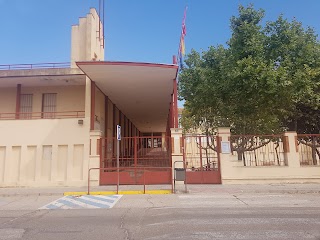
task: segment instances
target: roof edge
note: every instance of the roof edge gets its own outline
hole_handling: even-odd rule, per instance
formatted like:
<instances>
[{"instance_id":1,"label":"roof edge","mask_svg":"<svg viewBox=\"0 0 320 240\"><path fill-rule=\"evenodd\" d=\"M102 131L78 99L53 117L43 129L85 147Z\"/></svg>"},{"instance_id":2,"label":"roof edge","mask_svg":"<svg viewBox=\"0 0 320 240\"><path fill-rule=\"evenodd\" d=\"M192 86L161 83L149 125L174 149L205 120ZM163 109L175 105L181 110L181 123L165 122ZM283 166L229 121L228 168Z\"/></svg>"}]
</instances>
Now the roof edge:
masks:
<instances>
[{"instance_id":1,"label":"roof edge","mask_svg":"<svg viewBox=\"0 0 320 240\"><path fill-rule=\"evenodd\" d=\"M133 62L115 61L80 61L75 64L79 67L85 65L106 65L129 66L155 67L169 68L178 69L178 65L174 64L153 63L141 62Z\"/></svg>"}]
</instances>

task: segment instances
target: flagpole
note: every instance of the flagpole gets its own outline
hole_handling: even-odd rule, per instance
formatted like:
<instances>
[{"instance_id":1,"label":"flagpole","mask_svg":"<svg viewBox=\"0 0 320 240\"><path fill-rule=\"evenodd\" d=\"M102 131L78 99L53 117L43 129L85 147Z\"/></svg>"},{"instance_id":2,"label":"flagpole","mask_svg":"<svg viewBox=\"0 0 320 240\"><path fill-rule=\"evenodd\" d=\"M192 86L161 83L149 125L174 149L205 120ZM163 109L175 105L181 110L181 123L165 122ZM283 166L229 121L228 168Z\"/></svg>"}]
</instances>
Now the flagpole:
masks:
<instances>
[{"instance_id":1,"label":"flagpole","mask_svg":"<svg viewBox=\"0 0 320 240\"><path fill-rule=\"evenodd\" d=\"M186 34L186 30L185 23L186 18L187 6L186 6L184 11L184 15L182 21L182 27L181 31L180 40L179 44L178 53L177 57L173 56L173 64L178 64L178 71L177 73L179 73L180 69L182 66L182 58L185 53L185 49L184 38ZM177 75L173 82L173 97L172 101L173 105L172 112L173 110L173 122L174 128L178 128L178 74Z\"/></svg>"},{"instance_id":2,"label":"flagpole","mask_svg":"<svg viewBox=\"0 0 320 240\"><path fill-rule=\"evenodd\" d=\"M180 37L179 43L178 52L176 59L176 63L178 66L178 73L179 73L181 69L183 66L183 58L184 52L181 52L182 48L182 43L185 51L184 38L186 34L186 29L185 25L186 15L188 7L189 6L185 6L184 13L182 21L182 25ZM178 78L178 74L177 76L177 80L176 78L177 83L179 82Z\"/></svg>"},{"instance_id":3,"label":"flagpole","mask_svg":"<svg viewBox=\"0 0 320 240\"><path fill-rule=\"evenodd\" d=\"M186 15L188 7L189 6L186 6L184 12L183 18L182 21L182 25L180 37L178 52L177 58L178 70L179 71L183 64L183 59L182 59L185 53L185 49L184 38L186 34L186 26L185 28ZM183 49L183 53L182 51Z\"/></svg>"}]
</instances>

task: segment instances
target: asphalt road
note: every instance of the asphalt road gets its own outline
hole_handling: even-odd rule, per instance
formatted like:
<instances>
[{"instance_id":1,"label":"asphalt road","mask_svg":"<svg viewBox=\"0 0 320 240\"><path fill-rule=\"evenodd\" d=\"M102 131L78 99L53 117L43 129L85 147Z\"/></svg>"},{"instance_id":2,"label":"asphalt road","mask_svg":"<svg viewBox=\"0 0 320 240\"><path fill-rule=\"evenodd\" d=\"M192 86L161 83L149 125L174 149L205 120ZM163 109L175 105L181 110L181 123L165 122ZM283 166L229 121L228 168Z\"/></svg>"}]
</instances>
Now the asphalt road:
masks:
<instances>
[{"instance_id":1,"label":"asphalt road","mask_svg":"<svg viewBox=\"0 0 320 240\"><path fill-rule=\"evenodd\" d=\"M147 195L123 196L115 206L111 209L53 210L36 210L40 207L58 198L53 196L43 197L0 197L0 239L78 239L209 239L320 239L320 194L241 194L221 193L215 195L207 194L163 195Z\"/></svg>"}]
</instances>

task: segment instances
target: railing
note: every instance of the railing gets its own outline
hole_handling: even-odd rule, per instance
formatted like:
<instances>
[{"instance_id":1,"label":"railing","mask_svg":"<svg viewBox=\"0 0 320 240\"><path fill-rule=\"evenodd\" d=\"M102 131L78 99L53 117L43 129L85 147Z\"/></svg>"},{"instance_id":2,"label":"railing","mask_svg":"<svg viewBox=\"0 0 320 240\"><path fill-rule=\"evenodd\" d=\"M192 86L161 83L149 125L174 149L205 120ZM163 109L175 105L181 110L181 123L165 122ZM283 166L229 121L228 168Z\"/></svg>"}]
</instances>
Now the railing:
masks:
<instances>
[{"instance_id":1,"label":"railing","mask_svg":"<svg viewBox=\"0 0 320 240\"><path fill-rule=\"evenodd\" d=\"M171 167L171 139L168 137L159 137L161 136L147 137L148 136L141 137L135 136L137 137L123 137L119 143L119 166L122 167L143 166L148 167ZM116 150L117 138L101 138L101 146L100 150L101 166L106 167L116 167Z\"/></svg>"},{"instance_id":2,"label":"railing","mask_svg":"<svg viewBox=\"0 0 320 240\"><path fill-rule=\"evenodd\" d=\"M283 135L231 135L231 146L232 154L236 154L239 161L242 161L244 166L287 166L284 155L284 139L285 139Z\"/></svg>"},{"instance_id":3,"label":"railing","mask_svg":"<svg viewBox=\"0 0 320 240\"><path fill-rule=\"evenodd\" d=\"M195 136L191 135L189 136L185 136L184 140L185 156L185 160L187 171L215 171L219 168L218 164L217 143L217 136L209 136L199 135Z\"/></svg>"},{"instance_id":4,"label":"railing","mask_svg":"<svg viewBox=\"0 0 320 240\"><path fill-rule=\"evenodd\" d=\"M299 154L300 165L310 165L319 166L320 164L320 134L300 134L298 135L297 136L297 143Z\"/></svg>"},{"instance_id":5,"label":"railing","mask_svg":"<svg viewBox=\"0 0 320 240\"><path fill-rule=\"evenodd\" d=\"M0 70L25 70L36 69L55 68L70 68L71 65L70 62L60 62L58 63L45 63L27 64L16 64L4 65L0 65Z\"/></svg>"},{"instance_id":6,"label":"railing","mask_svg":"<svg viewBox=\"0 0 320 240\"><path fill-rule=\"evenodd\" d=\"M21 113L23 112L17 113L0 113L0 120L12 120L16 119L17 120L22 120L41 119L54 119L73 118L84 118L85 116L85 111L64 111L62 112L39 112Z\"/></svg>"},{"instance_id":7,"label":"railing","mask_svg":"<svg viewBox=\"0 0 320 240\"><path fill-rule=\"evenodd\" d=\"M119 168L115 167L110 168L90 168L88 171L88 190L87 192L90 196L90 172L93 170L100 170L100 174L107 173L113 173L112 175L104 174L103 177L108 178L109 182L111 179L112 185L117 185L116 190L117 194L119 194L119 186L124 185L122 178L126 178L128 177L122 173L129 173L126 175L134 176L135 178L139 178L139 184L143 185L143 193L146 194L146 185L154 185L158 178L162 176L153 174L157 172L161 173L167 173L168 178L166 183L171 185L171 191L173 194L172 168L170 167L121 167ZM124 179L126 183L127 180L128 179Z\"/></svg>"}]
</instances>

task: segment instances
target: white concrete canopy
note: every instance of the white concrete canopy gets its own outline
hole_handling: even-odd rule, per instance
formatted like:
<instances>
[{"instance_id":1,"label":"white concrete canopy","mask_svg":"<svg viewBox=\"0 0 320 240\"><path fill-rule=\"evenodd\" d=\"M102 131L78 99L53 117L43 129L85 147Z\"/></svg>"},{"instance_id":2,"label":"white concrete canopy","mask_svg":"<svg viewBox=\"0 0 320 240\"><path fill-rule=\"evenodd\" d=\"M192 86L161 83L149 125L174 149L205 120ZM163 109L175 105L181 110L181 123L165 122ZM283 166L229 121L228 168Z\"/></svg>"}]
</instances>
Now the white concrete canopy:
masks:
<instances>
[{"instance_id":1,"label":"white concrete canopy","mask_svg":"<svg viewBox=\"0 0 320 240\"><path fill-rule=\"evenodd\" d=\"M93 61L89 62L77 62L78 66L104 93L135 125L141 132L165 132L167 123L168 115L172 98L174 80L177 75L178 66L171 64L156 64L146 63L124 62L108 62L110 61L96 62Z\"/></svg>"}]
</instances>

